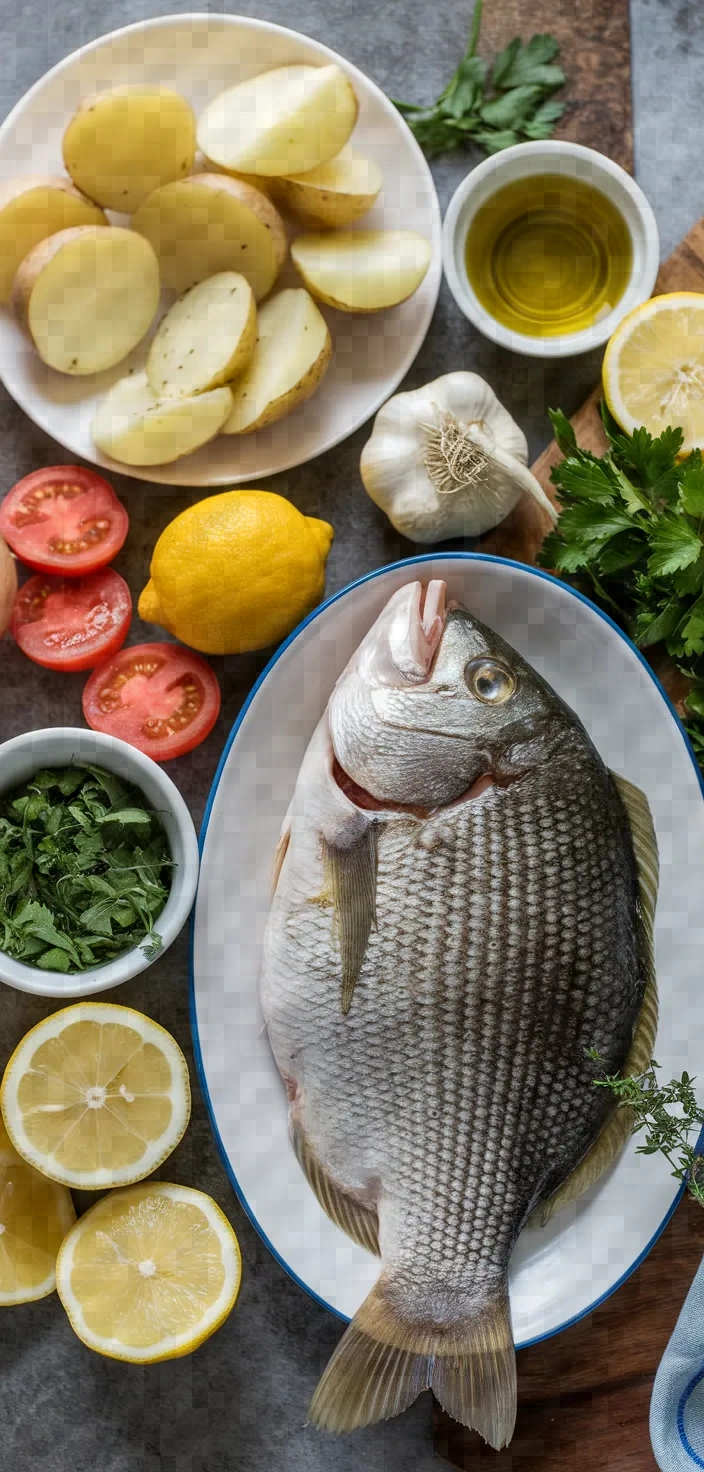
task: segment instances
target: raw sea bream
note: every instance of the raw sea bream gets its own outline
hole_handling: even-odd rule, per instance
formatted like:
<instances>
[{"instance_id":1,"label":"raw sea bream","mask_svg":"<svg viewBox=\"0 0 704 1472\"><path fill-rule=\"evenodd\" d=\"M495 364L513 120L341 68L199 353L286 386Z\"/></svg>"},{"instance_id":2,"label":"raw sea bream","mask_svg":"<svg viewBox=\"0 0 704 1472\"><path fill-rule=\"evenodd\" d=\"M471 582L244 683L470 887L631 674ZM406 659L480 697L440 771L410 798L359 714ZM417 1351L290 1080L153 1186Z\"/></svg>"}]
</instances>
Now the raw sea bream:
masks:
<instances>
[{"instance_id":1,"label":"raw sea bream","mask_svg":"<svg viewBox=\"0 0 704 1472\"><path fill-rule=\"evenodd\" d=\"M510 1442L515 1421L516 1383L507 1276L510 1253L523 1226L535 1213L543 1220L588 1188L613 1161L629 1133L629 1118L595 1082L595 1065L585 1050L597 1048L610 1073L641 1070L650 1058L658 1015L651 938L657 886L657 848L647 800L637 788L607 770L578 718L514 648L447 597L444 582L411 583L395 592L342 674L306 753L277 851L275 894L265 940L263 1003L270 1042L289 1095L291 1136L301 1164L325 1211L348 1235L382 1258L380 1277L343 1336L316 1390L309 1415L316 1425L340 1432L397 1414L430 1386L446 1410L497 1448Z\"/></svg>"}]
</instances>

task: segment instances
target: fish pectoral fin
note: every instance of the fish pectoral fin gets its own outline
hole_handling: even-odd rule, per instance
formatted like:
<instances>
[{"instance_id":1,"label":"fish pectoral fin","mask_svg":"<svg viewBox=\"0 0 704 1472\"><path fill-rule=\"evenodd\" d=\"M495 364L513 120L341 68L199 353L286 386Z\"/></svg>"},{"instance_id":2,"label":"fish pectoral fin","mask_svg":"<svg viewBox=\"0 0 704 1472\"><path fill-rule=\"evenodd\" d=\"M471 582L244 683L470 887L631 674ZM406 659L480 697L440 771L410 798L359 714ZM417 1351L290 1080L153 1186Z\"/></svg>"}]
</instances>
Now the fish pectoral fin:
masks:
<instances>
[{"instance_id":1,"label":"fish pectoral fin","mask_svg":"<svg viewBox=\"0 0 704 1472\"><path fill-rule=\"evenodd\" d=\"M337 1183L321 1164L319 1158L301 1129L295 1129L293 1139L295 1152L305 1175L322 1208L334 1223L354 1241L375 1255L379 1257L378 1226L378 1216L375 1208L363 1205L353 1194Z\"/></svg>"},{"instance_id":2,"label":"fish pectoral fin","mask_svg":"<svg viewBox=\"0 0 704 1472\"><path fill-rule=\"evenodd\" d=\"M281 831L274 854L270 876L269 897L273 900L278 884L279 879L290 841L291 833L290 819L284 823Z\"/></svg>"},{"instance_id":3,"label":"fish pectoral fin","mask_svg":"<svg viewBox=\"0 0 704 1472\"><path fill-rule=\"evenodd\" d=\"M506 1284L491 1297L482 1292L470 1317L438 1325L415 1316L404 1319L390 1273L384 1272L354 1317L338 1345L316 1389L308 1414L311 1423L338 1434L395 1416L411 1405L422 1391L431 1387L444 1409L457 1421L478 1431L489 1444L498 1449L511 1441L516 1416L516 1380L515 1357Z\"/></svg>"},{"instance_id":4,"label":"fish pectoral fin","mask_svg":"<svg viewBox=\"0 0 704 1472\"><path fill-rule=\"evenodd\" d=\"M333 898L335 932L340 950L342 970L342 989L341 1002L343 1014L349 1012L354 992L363 964L369 936L376 922L377 827L373 821L369 821L354 841L345 846L337 846L323 838L323 856L326 884Z\"/></svg>"},{"instance_id":5,"label":"fish pectoral fin","mask_svg":"<svg viewBox=\"0 0 704 1472\"><path fill-rule=\"evenodd\" d=\"M632 1110L620 1105L606 1122L596 1139L577 1167L547 1200L537 1208L530 1220L545 1225L562 1208L580 1197L601 1178L617 1158L630 1134L634 1120ZM653 1053L658 1016L658 999L654 972L648 979L643 1003L629 1052L621 1072L624 1077L643 1073L648 1066Z\"/></svg>"}]
</instances>

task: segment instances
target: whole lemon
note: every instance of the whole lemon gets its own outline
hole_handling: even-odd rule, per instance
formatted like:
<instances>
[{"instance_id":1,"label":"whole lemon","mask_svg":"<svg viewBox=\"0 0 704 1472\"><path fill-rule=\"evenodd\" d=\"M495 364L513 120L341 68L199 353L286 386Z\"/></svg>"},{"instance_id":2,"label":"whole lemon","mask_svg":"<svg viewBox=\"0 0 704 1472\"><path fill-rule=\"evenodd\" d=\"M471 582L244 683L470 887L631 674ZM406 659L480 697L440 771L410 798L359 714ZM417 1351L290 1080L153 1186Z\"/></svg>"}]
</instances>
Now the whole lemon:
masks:
<instances>
[{"instance_id":1,"label":"whole lemon","mask_svg":"<svg viewBox=\"0 0 704 1472\"><path fill-rule=\"evenodd\" d=\"M263 648L281 640L320 600L324 592L325 564L334 533L329 523L303 515L286 499L274 493L245 488L208 497L184 511L169 524L156 542L150 568L150 579L139 598L138 611L144 621L158 623L190 647L209 654L240 653Z\"/></svg>"}]
</instances>

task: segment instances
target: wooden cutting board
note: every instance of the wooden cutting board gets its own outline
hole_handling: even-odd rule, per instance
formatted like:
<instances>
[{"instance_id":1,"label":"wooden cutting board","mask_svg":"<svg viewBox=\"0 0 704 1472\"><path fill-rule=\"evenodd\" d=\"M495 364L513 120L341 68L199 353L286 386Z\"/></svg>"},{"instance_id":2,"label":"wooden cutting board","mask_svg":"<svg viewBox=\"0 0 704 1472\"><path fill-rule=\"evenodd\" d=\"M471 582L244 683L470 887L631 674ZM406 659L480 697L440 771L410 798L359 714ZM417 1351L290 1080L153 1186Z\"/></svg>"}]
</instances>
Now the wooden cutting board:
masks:
<instances>
[{"instance_id":1,"label":"wooden cutting board","mask_svg":"<svg viewBox=\"0 0 704 1472\"><path fill-rule=\"evenodd\" d=\"M511 1447L497 1453L434 1404L434 1444L437 1455L462 1472L657 1472L649 1438L648 1417L653 1377L704 1250L704 1212L687 1196L648 1258L621 1289L587 1317L563 1333L518 1353L518 1419ZM629 0L506 0L487 9L482 29L482 53L496 51L514 35L549 30L560 39L569 82L570 105L557 134L596 148L632 170ZM533 564L549 524L544 514L527 495L505 522L478 542L478 549ZM704 289L704 220L699 221L660 269L654 292ZM597 454L607 448L598 411L600 385L573 418L579 444ZM549 496L555 499L549 472L561 455L553 441L531 467ZM657 671L676 703L687 692L682 680L665 660Z\"/></svg>"}]
</instances>

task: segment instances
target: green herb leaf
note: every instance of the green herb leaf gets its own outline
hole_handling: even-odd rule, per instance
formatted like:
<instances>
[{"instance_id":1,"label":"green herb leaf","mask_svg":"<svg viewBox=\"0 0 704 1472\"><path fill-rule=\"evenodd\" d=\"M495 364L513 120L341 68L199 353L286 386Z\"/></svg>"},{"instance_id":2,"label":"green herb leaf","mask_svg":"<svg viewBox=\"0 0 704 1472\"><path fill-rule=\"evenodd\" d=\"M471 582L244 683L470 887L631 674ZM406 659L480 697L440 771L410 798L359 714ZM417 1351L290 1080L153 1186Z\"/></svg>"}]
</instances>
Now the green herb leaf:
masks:
<instances>
[{"instance_id":1,"label":"green herb leaf","mask_svg":"<svg viewBox=\"0 0 704 1472\"><path fill-rule=\"evenodd\" d=\"M645 648L661 642L670 637L678 626L683 616L684 606L681 600L672 598L661 611L657 612L646 610L639 614L636 621L635 640L639 647Z\"/></svg>"},{"instance_id":2,"label":"green herb leaf","mask_svg":"<svg viewBox=\"0 0 704 1472\"><path fill-rule=\"evenodd\" d=\"M106 813L100 820L101 824L116 823L123 825L132 824L151 824L152 814L143 809L132 807L125 807Z\"/></svg>"},{"instance_id":3,"label":"green herb leaf","mask_svg":"<svg viewBox=\"0 0 704 1472\"><path fill-rule=\"evenodd\" d=\"M433 105L426 107L394 99L395 104L429 157L455 149L465 140L470 140L491 155L515 144L522 138L537 139L549 137L563 110L562 105L551 100L551 94L564 85L565 77L557 62L560 47L553 36L536 34L527 44L515 37L495 61L489 84L487 64L476 55L482 11L481 0L477 0L474 9L468 46L455 72ZM487 86L494 91L487 96Z\"/></svg>"},{"instance_id":4,"label":"green herb leaf","mask_svg":"<svg viewBox=\"0 0 704 1472\"><path fill-rule=\"evenodd\" d=\"M550 65L559 54L559 44L550 34L538 34L533 36L526 46L515 37L497 58L493 70L492 78L495 87L502 90L527 85L536 85L541 88L556 89L564 85L565 77L559 65Z\"/></svg>"},{"instance_id":5,"label":"green herb leaf","mask_svg":"<svg viewBox=\"0 0 704 1472\"><path fill-rule=\"evenodd\" d=\"M564 113L565 104L548 101L540 105L531 118L527 119L521 126L520 130L526 139L533 141L538 141L551 137L556 124Z\"/></svg>"},{"instance_id":6,"label":"green herb leaf","mask_svg":"<svg viewBox=\"0 0 704 1472\"><path fill-rule=\"evenodd\" d=\"M66 973L70 971L71 967L71 963L69 955L63 949L53 948L44 952L38 959L38 965L43 969Z\"/></svg>"},{"instance_id":7,"label":"green herb leaf","mask_svg":"<svg viewBox=\"0 0 704 1472\"><path fill-rule=\"evenodd\" d=\"M168 897L171 860L159 815L145 807L142 793L96 767L73 767L54 772L40 771L24 788L0 799L0 887L4 904L0 918L0 945L9 954L29 964L69 972L104 964L151 935Z\"/></svg>"},{"instance_id":8,"label":"green herb leaf","mask_svg":"<svg viewBox=\"0 0 704 1472\"><path fill-rule=\"evenodd\" d=\"M652 1058L649 1067L641 1074L625 1078L607 1073L607 1065L596 1048L584 1050L595 1066L594 1086L608 1089L620 1107L629 1110L632 1120L632 1134L644 1134L643 1142L637 1146L637 1152L647 1155L662 1153L670 1165L672 1175L685 1183L691 1195L704 1207L704 1162L699 1152L698 1135L704 1123L704 1111L697 1102L694 1086L696 1081L686 1072L664 1084L660 1084L657 1077L658 1063Z\"/></svg>"},{"instance_id":9,"label":"green herb leaf","mask_svg":"<svg viewBox=\"0 0 704 1472\"><path fill-rule=\"evenodd\" d=\"M559 448L563 455L568 456L577 448L576 435L573 426L561 410L555 410L549 409L549 416L552 424L554 437Z\"/></svg>"},{"instance_id":10,"label":"green herb leaf","mask_svg":"<svg viewBox=\"0 0 704 1472\"><path fill-rule=\"evenodd\" d=\"M697 533L685 519L666 510L653 527L650 540L652 552L648 562L648 572L655 577L663 577L685 568L697 561L703 550L703 544Z\"/></svg>"},{"instance_id":11,"label":"green herb leaf","mask_svg":"<svg viewBox=\"0 0 704 1472\"><path fill-rule=\"evenodd\" d=\"M695 451L688 459L683 466L680 480L680 499L683 510L689 515L696 518L704 518L704 469L699 451Z\"/></svg>"}]
</instances>

